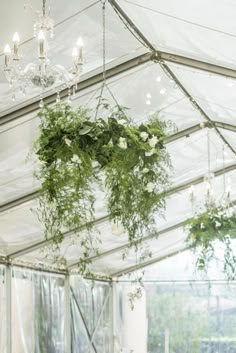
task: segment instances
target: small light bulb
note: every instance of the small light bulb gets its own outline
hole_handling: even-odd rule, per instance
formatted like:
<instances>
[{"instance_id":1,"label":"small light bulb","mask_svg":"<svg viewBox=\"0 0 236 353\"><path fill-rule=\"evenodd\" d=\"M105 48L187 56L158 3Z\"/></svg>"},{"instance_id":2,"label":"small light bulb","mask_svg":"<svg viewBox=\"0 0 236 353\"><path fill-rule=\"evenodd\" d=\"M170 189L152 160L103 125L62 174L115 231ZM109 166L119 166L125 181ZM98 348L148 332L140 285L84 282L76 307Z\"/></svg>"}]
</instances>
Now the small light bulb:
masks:
<instances>
[{"instance_id":1,"label":"small light bulb","mask_svg":"<svg viewBox=\"0 0 236 353\"><path fill-rule=\"evenodd\" d=\"M146 99L146 103L147 105L151 105L151 100L150 99Z\"/></svg>"},{"instance_id":2,"label":"small light bulb","mask_svg":"<svg viewBox=\"0 0 236 353\"><path fill-rule=\"evenodd\" d=\"M43 31L41 29L38 34L38 40L40 41L45 40L45 36Z\"/></svg>"},{"instance_id":3,"label":"small light bulb","mask_svg":"<svg viewBox=\"0 0 236 353\"><path fill-rule=\"evenodd\" d=\"M231 184L231 178L229 177L227 177L227 183L230 184Z\"/></svg>"},{"instance_id":4,"label":"small light bulb","mask_svg":"<svg viewBox=\"0 0 236 353\"><path fill-rule=\"evenodd\" d=\"M79 37L76 43L77 46L79 47L83 47L84 45L83 41L81 37Z\"/></svg>"},{"instance_id":5,"label":"small light bulb","mask_svg":"<svg viewBox=\"0 0 236 353\"><path fill-rule=\"evenodd\" d=\"M147 93L146 96L147 99L151 99L152 95L151 97L151 93Z\"/></svg>"},{"instance_id":6,"label":"small light bulb","mask_svg":"<svg viewBox=\"0 0 236 353\"><path fill-rule=\"evenodd\" d=\"M77 58L79 54L78 51L78 50L75 46L72 50L72 56L73 58Z\"/></svg>"},{"instance_id":7,"label":"small light bulb","mask_svg":"<svg viewBox=\"0 0 236 353\"><path fill-rule=\"evenodd\" d=\"M229 88L230 87L233 87L234 86L234 82L232 80L228 80L227 84Z\"/></svg>"},{"instance_id":8,"label":"small light bulb","mask_svg":"<svg viewBox=\"0 0 236 353\"><path fill-rule=\"evenodd\" d=\"M4 48L4 54L7 55L11 55L11 49L9 45L10 44L6 44Z\"/></svg>"},{"instance_id":9,"label":"small light bulb","mask_svg":"<svg viewBox=\"0 0 236 353\"><path fill-rule=\"evenodd\" d=\"M163 95L166 93L166 89L162 88L160 91L160 94Z\"/></svg>"},{"instance_id":10,"label":"small light bulb","mask_svg":"<svg viewBox=\"0 0 236 353\"><path fill-rule=\"evenodd\" d=\"M195 190L195 189L194 185L191 185L189 189L189 194L193 194Z\"/></svg>"},{"instance_id":11,"label":"small light bulb","mask_svg":"<svg viewBox=\"0 0 236 353\"><path fill-rule=\"evenodd\" d=\"M13 36L13 43L19 43L20 42L20 38L18 33L16 31Z\"/></svg>"},{"instance_id":12,"label":"small light bulb","mask_svg":"<svg viewBox=\"0 0 236 353\"><path fill-rule=\"evenodd\" d=\"M156 78L156 82L161 82L161 76L159 76Z\"/></svg>"}]
</instances>

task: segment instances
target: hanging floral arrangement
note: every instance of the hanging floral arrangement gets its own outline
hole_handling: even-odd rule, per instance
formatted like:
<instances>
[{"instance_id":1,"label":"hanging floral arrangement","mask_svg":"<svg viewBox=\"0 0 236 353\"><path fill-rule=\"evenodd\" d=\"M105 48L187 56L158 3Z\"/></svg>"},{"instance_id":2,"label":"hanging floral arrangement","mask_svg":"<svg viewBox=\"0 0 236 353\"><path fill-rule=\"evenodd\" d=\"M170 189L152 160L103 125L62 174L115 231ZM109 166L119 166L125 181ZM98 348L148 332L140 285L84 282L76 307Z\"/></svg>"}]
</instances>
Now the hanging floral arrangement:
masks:
<instances>
[{"instance_id":1,"label":"hanging floral arrangement","mask_svg":"<svg viewBox=\"0 0 236 353\"><path fill-rule=\"evenodd\" d=\"M219 245L219 241L223 246L222 246L224 253L223 266L224 272L228 280L232 280L236 278L236 257L234 254L232 240L236 238L236 213L232 205L224 205L224 203L220 206L208 207L205 212L197 215L189 222L188 227L189 236L188 239L188 243L190 246L197 254L196 265L197 269L202 270L206 270L210 261L216 257L216 250Z\"/></svg>"},{"instance_id":2,"label":"hanging floral arrangement","mask_svg":"<svg viewBox=\"0 0 236 353\"><path fill-rule=\"evenodd\" d=\"M80 259L80 270L84 273L87 268L87 260L93 251L93 238L91 230L94 219L95 185L105 186L107 201L106 207L112 221L121 224L128 236L130 244L137 246L142 238L153 226L155 213L164 211L165 203L165 191L169 183L169 177L170 159L164 144L168 124L154 117L145 124L134 125L128 117L125 110L119 106L111 108L108 104L102 102L108 113L107 119L98 118L91 121L89 110L80 107L75 111L68 105L57 104L56 106L43 108L39 114L41 121L39 137L35 145L35 150L41 166L37 175L42 184L39 216L45 227L45 238L53 238L53 244L59 248L63 238L63 231L68 230L75 230L83 253ZM87 230L86 236L81 235L82 228Z\"/></svg>"}]
</instances>

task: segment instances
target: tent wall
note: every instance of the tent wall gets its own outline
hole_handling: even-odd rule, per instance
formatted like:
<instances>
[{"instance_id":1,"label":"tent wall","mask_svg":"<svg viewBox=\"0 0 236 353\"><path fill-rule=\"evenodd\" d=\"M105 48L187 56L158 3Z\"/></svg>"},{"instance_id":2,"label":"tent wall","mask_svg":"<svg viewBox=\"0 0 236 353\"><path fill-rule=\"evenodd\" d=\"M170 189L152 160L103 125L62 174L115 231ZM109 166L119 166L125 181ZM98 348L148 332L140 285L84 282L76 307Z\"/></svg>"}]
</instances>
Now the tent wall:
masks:
<instances>
[{"instance_id":1,"label":"tent wall","mask_svg":"<svg viewBox=\"0 0 236 353\"><path fill-rule=\"evenodd\" d=\"M80 353L84 352L103 353L112 353L112 327L111 323L112 313L111 309L112 287L107 283L94 282L81 280L80 276L74 275L68 277L62 274L57 274L21 268L8 265L0 267L0 353Z\"/></svg>"}]
</instances>

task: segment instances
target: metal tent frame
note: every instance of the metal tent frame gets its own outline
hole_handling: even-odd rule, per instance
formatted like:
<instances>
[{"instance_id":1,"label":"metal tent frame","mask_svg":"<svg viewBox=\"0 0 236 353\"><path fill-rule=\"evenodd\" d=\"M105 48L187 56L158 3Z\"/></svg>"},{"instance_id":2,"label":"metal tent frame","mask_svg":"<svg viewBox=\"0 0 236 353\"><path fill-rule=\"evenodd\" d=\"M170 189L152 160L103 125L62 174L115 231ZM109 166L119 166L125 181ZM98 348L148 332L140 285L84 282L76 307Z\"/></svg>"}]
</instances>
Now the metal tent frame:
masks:
<instances>
[{"instance_id":1,"label":"metal tent frame","mask_svg":"<svg viewBox=\"0 0 236 353\"><path fill-rule=\"evenodd\" d=\"M200 124L194 125L169 137L166 143L168 143L185 138L204 128L210 128L214 129L221 139L232 153L236 156L236 151L227 139L221 134L221 129L236 132L236 125L233 125L216 121L209 116L202 108L188 91L180 80L167 64L172 63L229 78L236 79L236 70L229 67L221 66L209 62L197 60L192 58L165 52L158 50L144 35L119 5L116 0L107 0L120 19L140 40L147 49L146 53L136 56L130 56L128 60L117 64L117 60L107 65L106 74L107 79L115 77L125 72L149 62L153 62L158 64L168 76L172 78L197 111L202 115L205 121L204 125ZM50 239L34 243L15 252L10 253L5 257L1 258L1 263L8 265L6 266L16 265L34 268L34 265L27 264L16 262L20 256L41 248L50 243ZM16 110L12 109L2 113L0 116L0 124L1 126L18 119L23 116L38 110L39 99L36 99L28 104L20 107ZM103 78L102 67L83 76L77 89L77 93L102 82ZM36 190L28 194L4 204L0 204L0 213L5 212L22 205L37 198L39 194L40 190ZM191 185L199 184L204 181L204 174L183 184L174 186L168 193L168 196L186 189ZM98 255L92 256L90 260L95 261L112 254L118 252L127 247L127 243L119 247L113 248ZM187 221L184 221L162 230L155 234L146 236L143 240L148 240L155 237L159 234L163 234L171 229L175 229L184 225ZM236 169L236 162L223 168L214 171L216 177L224 174ZM69 272L75 269L77 263L71 263L66 271L58 269L48 269L51 271L58 271L62 273ZM56 94L49 94L45 99L46 104L54 103L56 99ZM134 270L137 268L132 266L121 272L114 273L114 277ZM108 220L110 215L95 220L95 224L99 224ZM65 233L65 237L70 237L76 230L71 230ZM149 265L161 260L161 258L157 258L143 265ZM67 95L67 91L65 90L60 93L62 98ZM45 266L37 267L44 271ZM184 248L178 251L186 250Z\"/></svg>"}]
</instances>

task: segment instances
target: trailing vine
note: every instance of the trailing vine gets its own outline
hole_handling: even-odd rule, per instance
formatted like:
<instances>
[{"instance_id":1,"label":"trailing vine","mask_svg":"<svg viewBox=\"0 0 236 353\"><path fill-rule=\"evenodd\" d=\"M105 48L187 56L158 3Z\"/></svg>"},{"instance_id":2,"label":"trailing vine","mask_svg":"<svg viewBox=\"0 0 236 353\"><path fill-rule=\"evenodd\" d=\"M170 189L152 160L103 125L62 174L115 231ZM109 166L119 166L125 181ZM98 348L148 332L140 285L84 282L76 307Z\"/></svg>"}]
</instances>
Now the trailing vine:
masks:
<instances>
[{"instance_id":1,"label":"trailing vine","mask_svg":"<svg viewBox=\"0 0 236 353\"><path fill-rule=\"evenodd\" d=\"M196 266L198 270L206 270L210 261L216 257L216 241L222 243L224 249L223 270L228 280L234 280L236 277L236 257L233 251L232 240L236 238L236 213L232 206L228 205L226 206L222 205L217 207L209 207L206 212L196 215L188 224L189 237L187 241L191 248L197 252Z\"/></svg>"},{"instance_id":2,"label":"trailing vine","mask_svg":"<svg viewBox=\"0 0 236 353\"><path fill-rule=\"evenodd\" d=\"M40 166L37 176L42 183L39 216L45 227L45 237L53 240L54 247L59 249L63 239L65 230L74 230L78 237L82 251L80 259L80 272L86 273L88 260L92 252L96 251L96 244L100 239L95 239L92 230L94 218L95 186L104 184L107 196L107 208L111 221L121 224L127 234L131 246L138 247L143 235L152 229L156 212L162 212L165 206L165 191L169 183L169 169L171 165L169 156L164 145L168 123L162 122L155 116L145 124L136 125L131 122L124 109L118 106L111 108L103 99L103 105L109 114L107 119L98 118L92 122L89 110L80 106L75 112L67 105L58 104L53 107L44 107L39 114L41 120L39 137L35 145L35 151L38 156Z\"/></svg>"}]
</instances>

